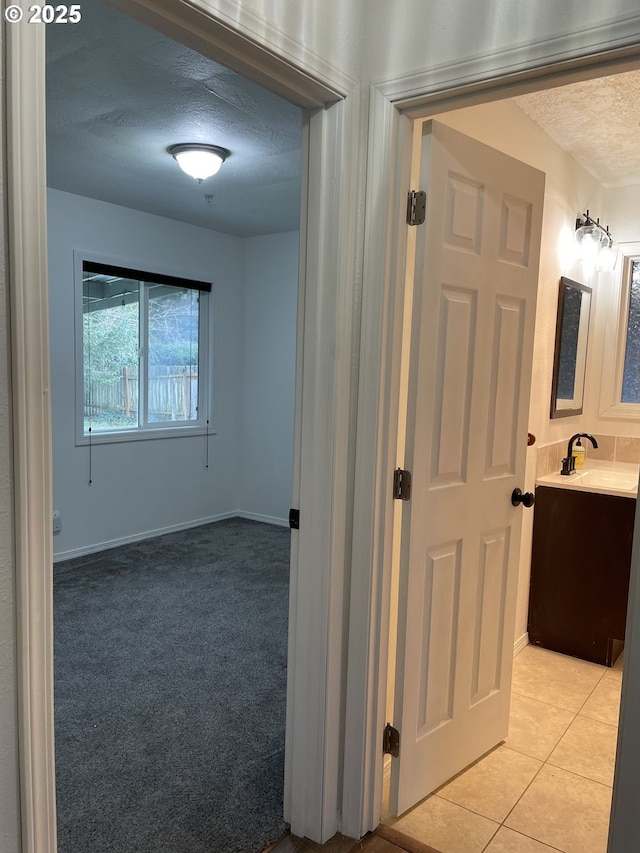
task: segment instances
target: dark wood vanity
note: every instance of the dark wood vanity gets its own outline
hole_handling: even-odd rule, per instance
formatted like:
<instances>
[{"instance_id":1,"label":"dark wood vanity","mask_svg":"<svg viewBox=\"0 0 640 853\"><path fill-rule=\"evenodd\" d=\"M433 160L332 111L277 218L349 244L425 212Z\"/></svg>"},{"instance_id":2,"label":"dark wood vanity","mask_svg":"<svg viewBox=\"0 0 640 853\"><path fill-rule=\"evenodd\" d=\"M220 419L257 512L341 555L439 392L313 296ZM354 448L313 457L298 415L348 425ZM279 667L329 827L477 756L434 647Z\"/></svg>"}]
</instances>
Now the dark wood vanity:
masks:
<instances>
[{"instance_id":1,"label":"dark wood vanity","mask_svg":"<svg viewBox=\"0 0 640 853\"><path fill-rule=\"evenodd\" d=\"M536 491L528 628L530 643L610 667L622 650L624 640L636 498L538 485Z\"/></svg>"}]
</instances>

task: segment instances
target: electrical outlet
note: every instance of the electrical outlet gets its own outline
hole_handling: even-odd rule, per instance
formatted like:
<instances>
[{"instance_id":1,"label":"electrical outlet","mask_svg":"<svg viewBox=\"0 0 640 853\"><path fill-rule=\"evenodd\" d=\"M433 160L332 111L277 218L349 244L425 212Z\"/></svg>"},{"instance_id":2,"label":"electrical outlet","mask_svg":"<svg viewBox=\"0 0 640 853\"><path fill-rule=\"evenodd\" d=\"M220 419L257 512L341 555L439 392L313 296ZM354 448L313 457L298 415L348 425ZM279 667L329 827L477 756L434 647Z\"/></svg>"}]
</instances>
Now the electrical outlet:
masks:
<instances>
[{"instance_id":1,"label":"electrical outlet","mask_svg":"<svg viewBox=\"0 0 640 853\"><path fill-rule=\"evenodd\" d=\"M53 516L53 535L60 533L62 528L61 515L60 511L54 509Z\"/></svg>"}]
</instances>

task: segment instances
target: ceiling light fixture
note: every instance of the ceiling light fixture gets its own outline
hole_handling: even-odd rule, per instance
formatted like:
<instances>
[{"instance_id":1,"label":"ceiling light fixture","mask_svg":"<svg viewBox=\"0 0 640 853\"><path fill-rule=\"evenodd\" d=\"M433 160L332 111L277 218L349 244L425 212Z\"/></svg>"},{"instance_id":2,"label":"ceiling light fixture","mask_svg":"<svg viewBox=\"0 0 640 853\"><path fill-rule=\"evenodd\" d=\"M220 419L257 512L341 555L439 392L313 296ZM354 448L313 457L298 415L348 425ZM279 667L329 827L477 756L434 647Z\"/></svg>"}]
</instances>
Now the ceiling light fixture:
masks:
<instances>
[{"instance_id":1,"label":"ceiling light fixture","mask_svg":"<svg viewBox=\"0 0 640 853\"><path fill-rule=\"evenodd\" d=\"M224 148L212 145L196 143L185 143L169 146L168 151L176 160L181 169L187 174L200 182L216 174L225 160L230 156L230 152Z\"/></svg>"},{"instance_id":2,"label":"ceiling light fixture","mask_svg":"<svg viewBox=\"0 0 640 853\"><path fill-rule=\"evenodd\" d=\"M616 264L618 253L617 246L614 242L608 227L604 227L599 223L599 219L595 220L590 216L588 210L576 219L576 228L574 236L579 258L587 265L600 271L608 272L613 270Z\"/></svg>"}]
</instances>

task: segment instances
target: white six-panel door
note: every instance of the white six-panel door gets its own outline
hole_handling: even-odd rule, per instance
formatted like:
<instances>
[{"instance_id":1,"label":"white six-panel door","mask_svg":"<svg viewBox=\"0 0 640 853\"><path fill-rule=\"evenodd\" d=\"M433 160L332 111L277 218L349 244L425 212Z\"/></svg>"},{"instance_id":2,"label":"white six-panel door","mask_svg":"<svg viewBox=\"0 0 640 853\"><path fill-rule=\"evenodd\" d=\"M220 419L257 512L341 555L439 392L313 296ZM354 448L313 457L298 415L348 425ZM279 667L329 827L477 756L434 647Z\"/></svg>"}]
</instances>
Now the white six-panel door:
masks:
<instances>
[{"instance_id":1,"label":"white six-panel door","mask_svg":"<svg viewBox=\"0 0 640 853\"><path fill-rule=\"evenodd\" d=\"M419 229L416 254L410 356L405 467L413 472L413 495L403 509L394 723L401 735L400 756L392 760L390 809L398 815L501 741L507 735L508 726L520 531L523 506L513 507L510 496L516 487L523 488L544 181L543 173L440 124L425 123L422 144L420 189L427 190L427 220Z\"/></svg>"}]
</instances>

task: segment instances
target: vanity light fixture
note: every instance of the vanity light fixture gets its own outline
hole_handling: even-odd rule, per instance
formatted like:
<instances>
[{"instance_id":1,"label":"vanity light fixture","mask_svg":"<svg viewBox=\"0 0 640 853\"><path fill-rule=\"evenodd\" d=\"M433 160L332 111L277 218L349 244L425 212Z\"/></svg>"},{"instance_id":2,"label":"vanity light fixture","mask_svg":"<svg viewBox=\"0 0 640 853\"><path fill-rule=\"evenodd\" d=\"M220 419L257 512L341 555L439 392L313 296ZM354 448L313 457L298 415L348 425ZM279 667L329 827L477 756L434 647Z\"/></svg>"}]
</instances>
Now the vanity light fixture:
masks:
<instances>
[{"instance_id":1,"label":"vanity light fixture","mask_svg":"<svg viewBox=\"0 0 640 853\"><path fill-rule=\"evenodd\" d=\"M227 149L217 146L198 143L184 143L170 146L167 151L176 159L181 169L196 180L200 182L216 174L230 153Z\"/></svg>"},{"instance_id":2,"label":"vanity light fixture","mask_svg":"<svg viewBox=\"0 0 640 853\"><path fill-rule=\"evenodd\" d=\"M614 242L608 227L604 227L600 224L599 219L592 219L588 210L576 219L576 227L574 238L577 248L578 257L587 265L600 271L612 271L616 265L618 253L617 246Z\"/></svg>"}]
</instances>

